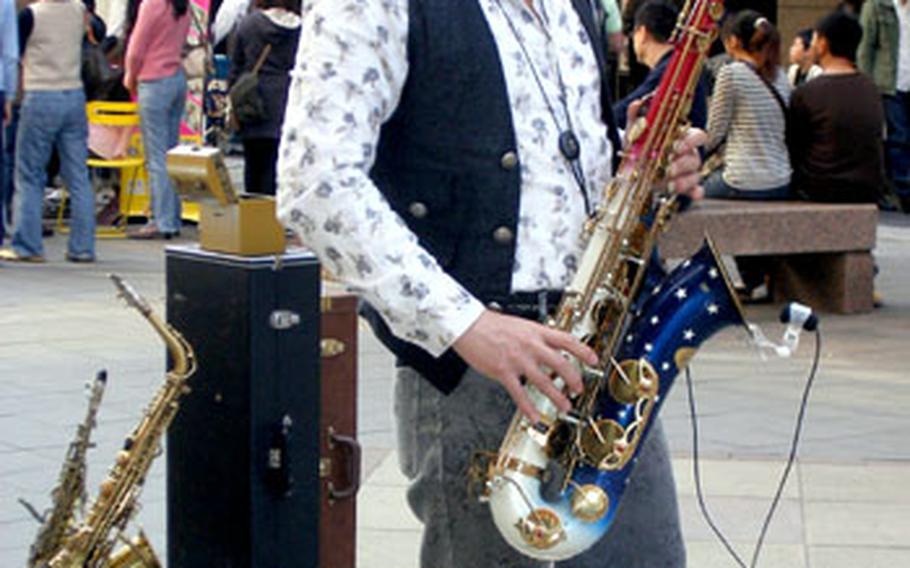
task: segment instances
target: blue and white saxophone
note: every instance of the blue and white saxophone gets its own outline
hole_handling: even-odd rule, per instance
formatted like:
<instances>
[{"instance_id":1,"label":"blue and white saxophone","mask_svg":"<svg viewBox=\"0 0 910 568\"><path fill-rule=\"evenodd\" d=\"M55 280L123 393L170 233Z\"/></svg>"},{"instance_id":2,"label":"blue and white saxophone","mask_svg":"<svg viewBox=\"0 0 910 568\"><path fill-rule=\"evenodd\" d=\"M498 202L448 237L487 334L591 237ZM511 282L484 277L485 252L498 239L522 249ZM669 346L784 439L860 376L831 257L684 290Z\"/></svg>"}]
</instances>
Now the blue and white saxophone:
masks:
<instances>
[{"instance_id":1,"label":"blue and white saxophone","mask_svg":"<svg viewBox=\"0 0 910 568\"><path fill-rule=\"evenodd\" d=\"M498 528L509 543L525 555L543 560L564 560L579 554L601 539L611 526L640 448L677 374L685 368L702 342L725 326L746 326L743 312L710 239L701 250L668 274L662 269L655 246L657 237L679 206L675 195L656 190L664 180L673 144L685 134L693 94L724 9L722 0L689 0L683 9L673 39L674 53L646 113L630 125L628 146L614 181L608 186L598 211L585 228L586 247L577 271L549 325L572 334L600 354L600 365L591 368L577 362L585 382L584 393L574 400L571 413L560 413L548 398L529 385L530 395L543 419L535 424L517 412L498 452L486 462L484 494Z\"/></svg>"}]
</instances>

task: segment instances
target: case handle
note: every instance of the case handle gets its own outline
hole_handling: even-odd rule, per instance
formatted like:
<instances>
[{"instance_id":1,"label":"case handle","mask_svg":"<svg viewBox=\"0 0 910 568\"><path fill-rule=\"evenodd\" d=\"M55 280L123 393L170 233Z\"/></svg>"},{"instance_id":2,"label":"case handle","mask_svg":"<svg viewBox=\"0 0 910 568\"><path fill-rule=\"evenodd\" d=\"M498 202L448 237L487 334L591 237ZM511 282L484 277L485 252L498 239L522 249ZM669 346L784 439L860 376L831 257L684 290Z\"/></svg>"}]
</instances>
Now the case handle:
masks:
<instances>
[{"instance_id":1,"label":"case handle","mask_svg":"<svg viewBox=\"0 0 910 568\"><path fill-rule=\"evenodd\" d=\"M346 450L347 454L347 460L346 458L348 478L351 482L347 487L341 488L336 488L331 480L327 483L329 503L354 497L359 489L361 481L361 447L358 441L352 437L336 433L333 427L328 427L328 446L331 451L337 446Z\"/></svg>"}]
</instances>

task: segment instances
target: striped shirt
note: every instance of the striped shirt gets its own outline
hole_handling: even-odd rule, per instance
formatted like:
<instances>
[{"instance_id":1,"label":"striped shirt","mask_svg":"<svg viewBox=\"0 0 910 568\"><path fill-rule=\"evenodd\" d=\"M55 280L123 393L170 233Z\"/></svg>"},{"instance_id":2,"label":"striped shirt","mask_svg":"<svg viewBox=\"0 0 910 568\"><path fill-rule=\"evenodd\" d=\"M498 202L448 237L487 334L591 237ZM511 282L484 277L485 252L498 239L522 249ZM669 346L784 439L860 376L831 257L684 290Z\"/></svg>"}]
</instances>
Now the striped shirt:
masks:
<instances>
[{"instance_id":1,"label":"striped shirt","mask_svg":"<svg viewBox=\"0 0 910 568\"><path fill-rule=\"evenodd\" d=\"M745 63L736 61L722 67L718 73L708 116L709 151L726 140L724 179L726 183L740 190L764 190L777 188L789 184L792 171L786 144L785 132L786 128L785 117L780 105L769 89L767 84ZM785 102L789 101L790 89L786 76L780 71L773 85Z\"/></svg>"}]
</instances>

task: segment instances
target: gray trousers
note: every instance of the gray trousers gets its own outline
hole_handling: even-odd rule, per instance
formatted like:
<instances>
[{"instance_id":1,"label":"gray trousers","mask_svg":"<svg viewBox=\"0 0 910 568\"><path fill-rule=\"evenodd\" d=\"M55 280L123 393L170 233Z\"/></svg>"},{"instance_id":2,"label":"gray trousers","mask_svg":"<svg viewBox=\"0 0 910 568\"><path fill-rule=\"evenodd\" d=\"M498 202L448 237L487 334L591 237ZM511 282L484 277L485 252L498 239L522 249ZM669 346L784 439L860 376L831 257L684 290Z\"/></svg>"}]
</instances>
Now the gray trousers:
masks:
<instances>
[{"instance_id":1,"label":"gray trousers","mask_svg":"<svg viewBox=\"0 0 910 568\"><path fill-rule=\"evenodd\" d=\"M446 397L410 368L400 368L396 385L395 402L401 470L411 481L407 494L409 505L424 526L420 564L421 568L545 568L548 564L527 558L510 547L501 537L493 522L488 507L468 492L468 470L472 456L479 450L496 451L516 409L508 394L496 383L469 369L456 391ZM684 568L686 563L684 546L680 528L675 488L666 440L658 419L646 440L612 528L602 540L583 555L555 565L560 568Z\"/></svg>"}]
</instances>

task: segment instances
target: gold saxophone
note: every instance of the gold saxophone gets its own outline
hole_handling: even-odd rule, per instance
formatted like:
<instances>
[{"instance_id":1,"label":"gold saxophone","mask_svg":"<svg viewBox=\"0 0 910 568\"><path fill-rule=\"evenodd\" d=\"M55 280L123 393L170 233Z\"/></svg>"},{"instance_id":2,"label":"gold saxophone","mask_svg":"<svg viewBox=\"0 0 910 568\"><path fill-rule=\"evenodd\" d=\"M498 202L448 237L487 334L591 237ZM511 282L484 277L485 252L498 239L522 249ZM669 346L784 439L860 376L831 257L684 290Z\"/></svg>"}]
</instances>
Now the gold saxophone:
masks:
<instances>
[{"instance_id":1,"label":"gold saxophone","mask_svg":"<svg viewBox=\"0 0 910 568\"><path fill-rule=\"evenodd\" d=\"M46 514L40 516L29 503L21 501L26 508L42 523L35 540L30 549L27 567L36 568L45 565L62 547L65 540L72 532L77 510L83 507L87 499L85 489L86 467L86 453L92 445L90 441L91 433L96 424L96 418L106 384L106 372L102 370L96 376L90 387L88 409L83 422L79 425L74 439L70 444L58 479L58 483L52 492L53 506Z\"/></svg>"},{"instance_id":2,"label":"gold saxophone","mask_svg":"<svg viewBox=\"0 0 910 568\"><path fill-rule=\"evenodd\" d=\"M724 8L722 0L687 0L672 40L674 52L645 114L631 123L623 160L596 213L585 228L586 246L574 277L548 325L571 334L599 353L599 364L590 367L576 362L585 380L584 393L574 400L572 412L562 413L538 389L528 385L528 394L542 417L536 424L517 412L496 455L481 454L477 470L486 473L485 500L489 502L493 520L507 542L526 556L554 562L574 557L598 542L611 526L642 443L674 379L708 337L725 326L745 324L742 311L710 241L699 252L668 274L656 259L656 240L678 207L676 195L656 189L665 179L674 145L685 134L693 95ZM562 389L561 378L553 381Z\"/></svg>"},{"instance_id":3,"label":"gold saxophone","mask_svg":"<svg viewBox=\"0 0 910 568\"><path fill-rule=\"evenodd\" d=\"M118 454L106 480L101 483L98 496L84 520L65 541L61 549L46 565L50 568L157 568L161 565L143 533L131 539L122 536L129 522L138 509L138 498L151 464L160 452L160 442L178 410L180 397L188 391L187 380L197 370L192 348L182 335L161 319L132 287L116 275L110 275L121 297L142 314L166 343L173 365L137 427L126 439L123 448ZM112 552L119 540L126 543L118 552Z\"/></svg>"}]
</instances>

